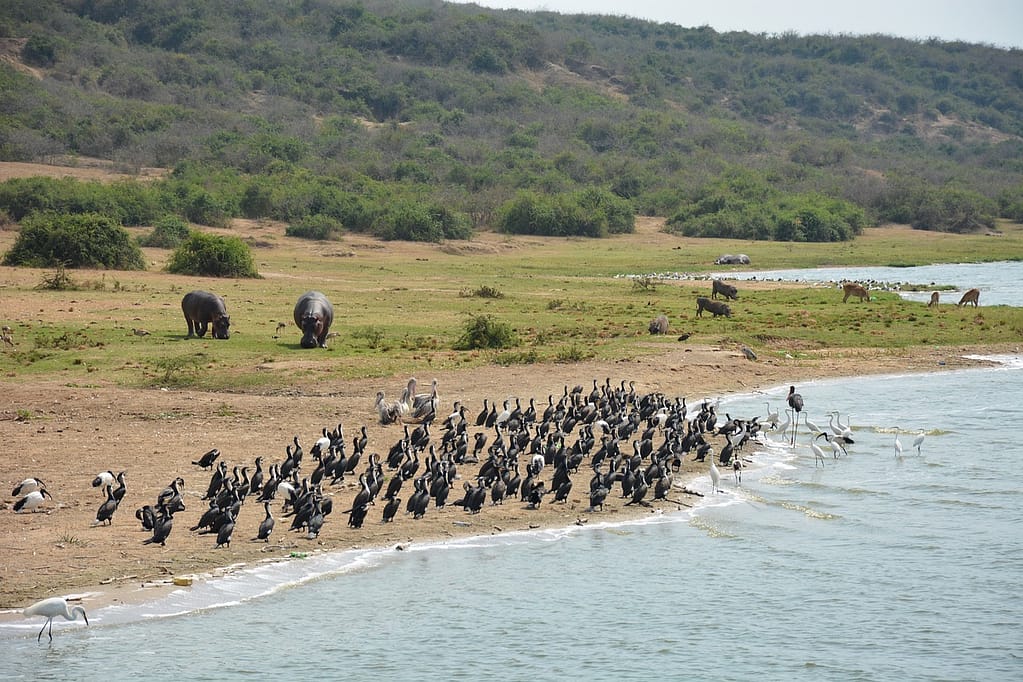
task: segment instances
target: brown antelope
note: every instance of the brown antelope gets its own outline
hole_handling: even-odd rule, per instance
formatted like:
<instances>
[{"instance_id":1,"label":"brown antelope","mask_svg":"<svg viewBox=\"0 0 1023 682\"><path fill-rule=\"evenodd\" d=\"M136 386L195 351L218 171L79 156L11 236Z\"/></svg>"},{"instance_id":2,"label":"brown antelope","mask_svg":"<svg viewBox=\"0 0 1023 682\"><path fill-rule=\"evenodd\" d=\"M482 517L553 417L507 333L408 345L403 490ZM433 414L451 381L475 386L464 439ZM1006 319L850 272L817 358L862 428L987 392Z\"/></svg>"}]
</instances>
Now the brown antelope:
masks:
<instances>
[{"instance_id":1,"label":"brown antelope","mask_svg":"<svg viewBox=\"0 0 1023 682\"><path fill-rule=\"evenodd\" d=\"M862 303L865 300L869 301L870 297L867 289L858 283L849 282L842 285L844 294L843 302L847 302L851 296L857 296Z\"/></svg>"},{"instance_id":2,"label":"brown antelope","mask_svg":"<svg viewBox=\"0 0 1023 682\"><path fill-rule=\"evenodd\" d=\"M957 305L962 306L967 304L971 304L975 307L977 307L979 303L980 290L976 288L971 288L963 294Z\"/></svg>"},{"instance_id":3,"label":"brown antelope","mask_svg":"<svg viewBox=\"0 0 1023 682\"><path fill-rule=\"evenodd\" d=\"M927 307L934 307L938 306L939 302L940 296L938 291L933 291L930 297L930 300Z\"/></svg>"}]
</instances>

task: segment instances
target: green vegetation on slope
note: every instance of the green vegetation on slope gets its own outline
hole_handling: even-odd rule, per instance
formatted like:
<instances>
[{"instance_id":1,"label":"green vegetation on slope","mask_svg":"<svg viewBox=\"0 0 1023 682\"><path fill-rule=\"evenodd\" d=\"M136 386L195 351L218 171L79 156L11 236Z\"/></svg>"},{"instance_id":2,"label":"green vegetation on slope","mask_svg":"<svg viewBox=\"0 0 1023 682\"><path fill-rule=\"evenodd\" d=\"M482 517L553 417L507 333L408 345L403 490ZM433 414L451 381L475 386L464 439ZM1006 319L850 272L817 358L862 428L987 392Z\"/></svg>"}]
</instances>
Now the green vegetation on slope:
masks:
<instances>
[{"instance_id":1,"label":"green vegetation on slope","mask_svg":"<svg viewBox=\"0 0 1023 682\"><path fill-rule=\"evenodd\" d=\"M6 0L0 4L0 32L29 72L0 61L0 160L44 160L63 155L108 158L128 169L152 166L176 169L157 206L135 205L150 220L169 210L192 222L223 226L229 217L272 218L298 224L320 215L349 229L394 238L464 238L470 227L495 226L499 215L523 190L540 196L610 191L638 215L673 216L690 233L721 234L738 214L690 210L739 170L776 191L779 207L755 236L780 239L847 238L849 231L826 216L819 231L794 230L784 207L852 205L865 213L867 224L896 220L926 229L970 231L990 228L998 215L1019 219L1023 190L1023 53L937 39L918 43L886 36L777 36L731 33L613 17L491 10L422 0L316 0L284 6L271 0L219 3L169 0L133 4L101 0ZM119 205L109 209L123 225L143 218ZM437 220L437 204L458 218ZM396 199L407 209L396 214L385 209Z\"/></svg>"}]
</instances>

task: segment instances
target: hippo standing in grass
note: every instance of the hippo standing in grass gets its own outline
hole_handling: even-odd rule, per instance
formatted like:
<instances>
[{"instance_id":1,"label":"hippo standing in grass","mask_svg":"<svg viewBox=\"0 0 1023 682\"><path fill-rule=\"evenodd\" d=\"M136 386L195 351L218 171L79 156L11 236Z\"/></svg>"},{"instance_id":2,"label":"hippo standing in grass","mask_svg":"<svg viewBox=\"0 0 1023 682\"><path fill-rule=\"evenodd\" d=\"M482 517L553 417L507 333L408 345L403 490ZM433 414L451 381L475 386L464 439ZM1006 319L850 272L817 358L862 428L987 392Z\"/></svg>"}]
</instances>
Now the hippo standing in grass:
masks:
<instances>
[{"instance_id":1,"label":"hippo standing in grass","mask_svg":"<svg viewBox=\"0 0 1023 682\"><path fill-rule=\"evenodd\" d=\"M326 347L325 343L333 318L333 307L325 295L317 291L309 291L302 295L298 300L294 309L294 319L296 324L302 331L301 347L305 348Z\"/></svg>"},{"instance_id":2,"label":"hippo standing in grass","mask_svg":"<svg viewBox=\"0 0 1023 682\"><path fill-rule=\"evenodd\" d=\"M209 292L197 290L186 294L183 298L181 304L188 328L188 337L197 336L201 338L205 336L208 328L212 324L212 338L228 340L230 322L223 297Z\"/></svg>"}]
</instances>

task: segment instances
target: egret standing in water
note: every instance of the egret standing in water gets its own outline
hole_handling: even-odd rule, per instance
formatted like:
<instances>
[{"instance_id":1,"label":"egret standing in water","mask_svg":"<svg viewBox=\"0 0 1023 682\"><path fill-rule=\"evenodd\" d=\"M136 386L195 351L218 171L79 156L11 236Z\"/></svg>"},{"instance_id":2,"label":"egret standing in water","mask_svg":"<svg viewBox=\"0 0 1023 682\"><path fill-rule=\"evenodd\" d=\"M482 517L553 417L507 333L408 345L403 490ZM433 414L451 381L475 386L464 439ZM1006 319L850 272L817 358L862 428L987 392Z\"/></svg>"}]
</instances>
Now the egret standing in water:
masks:
<instances>
[{"instance_id":1,"label":"egret standing in water","mask_svg":"<svg viewBox=\"0 0 1023 682\"><path fill-rule=\"evenodd\" d=\"M710 473L712 484L712 491L716 494L719 490L720 477L720 473L713 460L713 455L710 459Z\"/></svg>"},{"instance_id":2,"label":"egret standing in water","mask_svg":"<svg viewBox=\"0 0 1023 682\"><path fill-rule=\"evenodd\" d=\"M899 439L899 430L896 428L895 433L894 446L896 458L901 460L903 455L903 447Z\"/></svg>"},{"instance_id":3,"label":"egret standing in water","mask_svg":"<svg viewBox=\"0 0 1023 682\"><path fill-rule=\"evenodd\" d=\"M61 616L65 619L71 621L76 620L79 612L88 626L88 621L84 606L78 605L71 608L64 597L52 597L38 602L24 609L23 614L27 616L43 616L48 617L37 637L37 641L41 641L41 636L44 630L49 626L49 638L52 643L52 622L54 617Z\"/></svg>"},{"instance_id":4,"label":"egret standing in water","mask_svg":"<svg viewBox=\"0 0 1023 682\"><path fill-rule=\"evenodd\" d=\"M926 431L922 431L913 439L912 445L917 451L919 456L922 454L921 449L922 443L924 442L926 435Z\"/></svg>"}]
</instances>

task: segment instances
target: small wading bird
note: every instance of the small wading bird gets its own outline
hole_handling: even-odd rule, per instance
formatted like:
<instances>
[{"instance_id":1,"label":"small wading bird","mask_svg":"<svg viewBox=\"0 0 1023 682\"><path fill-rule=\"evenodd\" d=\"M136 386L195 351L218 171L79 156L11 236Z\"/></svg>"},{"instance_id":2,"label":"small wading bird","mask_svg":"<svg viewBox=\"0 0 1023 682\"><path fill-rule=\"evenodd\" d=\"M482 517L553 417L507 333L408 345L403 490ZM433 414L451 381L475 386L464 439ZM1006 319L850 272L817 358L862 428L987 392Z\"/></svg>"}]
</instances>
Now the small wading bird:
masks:
<instances>
[{"instance_id":1,"label":"small wading bird","mask_svg":"<svg viewBox=\"0 0 1023 682\"><path fill-rule=\"evenodd\" d=\"M79 612L88 626L88 621L84 606L78 605L71 608L65 598L59 597L52 597L38 602L24 609L23 614L27 616L45 616L47 619L37 636L37 641L41 641L41 636L44 630L49 626L49 638L52 642L52 622L54 617L61 616L65 619L71 621L76 620Z\"/></svg>"}]
</instances>

